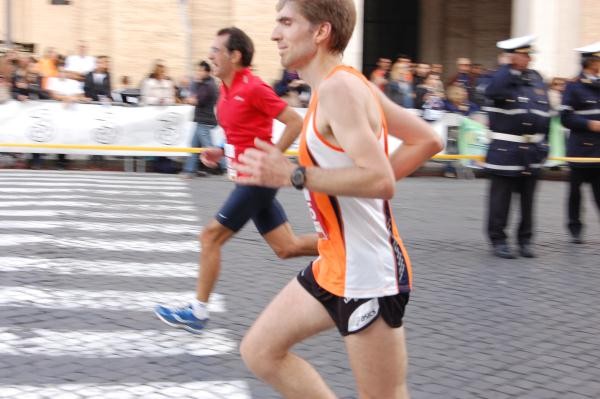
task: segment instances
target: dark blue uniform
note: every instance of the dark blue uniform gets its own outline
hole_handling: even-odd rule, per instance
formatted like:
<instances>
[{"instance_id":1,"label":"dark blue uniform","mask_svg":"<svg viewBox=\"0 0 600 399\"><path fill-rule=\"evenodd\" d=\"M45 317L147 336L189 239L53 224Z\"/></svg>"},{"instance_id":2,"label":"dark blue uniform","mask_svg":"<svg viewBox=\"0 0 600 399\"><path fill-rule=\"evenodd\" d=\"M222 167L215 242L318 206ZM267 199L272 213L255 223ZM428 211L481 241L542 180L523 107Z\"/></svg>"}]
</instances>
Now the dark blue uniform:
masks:
<instances>
[{"instance_id":1,"label":"dark blue uniform","mask_svg":"<svg viewBox=\"0 0 600 399\"><path fill-rule=\"evenodd\" d=\"M507 65L503 65L494 73L485 89L485 94L489 101L489 105L483 108L488 114L492 139L486 157L486 169L490 176L490 187L488 225L488 235L493 245L505 243L507 237L504 231L506 225L513 191L520 193L521 207L521 220L518 231L518 241L521 246L529 244L532 236L532 220L534 193L539 171L548 153L547 138L550 120L550 112L546 86L540 74L533 70L526 70L521 73L512 69Z\"/></svg>"},{"instance_id":2,"label":"dark blue uniform","mask_svg":"<svg viewBox=\"0 0 600 399\"><path fill-rule=\"evenodd\" d=\"M563 104L561 108L561 120L563 125L570 130L567 148L567 157L600 157L600 133L591 131L588 125L589 120L600 120L600 79L594 79L581 74L575 81L568 84L563 95ZM600 163L570 163L570 189L568 207L568 227L573 237L578 237L581 233L583 225L580 219L581 209L581 185L586 182L590 183L598 209L600 210Z\"/></svg>"}]
</instances>

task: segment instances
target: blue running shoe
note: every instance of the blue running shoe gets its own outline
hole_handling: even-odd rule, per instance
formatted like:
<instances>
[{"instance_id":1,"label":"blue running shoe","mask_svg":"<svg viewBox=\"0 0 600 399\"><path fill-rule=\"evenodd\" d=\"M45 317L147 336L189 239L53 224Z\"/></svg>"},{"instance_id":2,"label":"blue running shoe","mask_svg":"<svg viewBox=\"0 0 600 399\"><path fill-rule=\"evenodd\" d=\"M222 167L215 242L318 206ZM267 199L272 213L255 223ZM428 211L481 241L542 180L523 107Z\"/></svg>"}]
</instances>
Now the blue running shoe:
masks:
<instances>
[{"instance_id":1,"label":"blue running shoe","mask_svg":"<svg viewBox=\"0 0 600 399\"><path fill-rule=\"evenodd\" d=\"M209 319L198 319L193 313L191 304L181 308L171 308L160 305L158 305L154 308L154 312L160 320L173 327L182 328L192 333L197 334L201 333Z\"/></svg>"}]
</instances>

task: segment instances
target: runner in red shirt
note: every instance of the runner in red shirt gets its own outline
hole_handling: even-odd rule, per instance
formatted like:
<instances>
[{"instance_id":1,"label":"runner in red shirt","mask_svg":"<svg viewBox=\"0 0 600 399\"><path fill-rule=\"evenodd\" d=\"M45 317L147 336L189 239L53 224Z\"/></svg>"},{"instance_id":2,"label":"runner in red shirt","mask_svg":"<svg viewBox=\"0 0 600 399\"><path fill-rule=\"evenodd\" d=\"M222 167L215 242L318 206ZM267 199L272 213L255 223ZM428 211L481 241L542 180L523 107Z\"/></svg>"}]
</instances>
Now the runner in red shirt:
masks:
<instances>
[{"instance_id":1,"label":"runner in red shirt","mask_svg":"<svg viewBox=\"0 0 600 399\"><path fill-rule=\"evenodd\" d=\"M238 175L231 165L247 148L254 147L255 138L271 141L273 120L277 119L287 126L276 146L284 152L299 135L302 127L302 118L272 91L270 87L250 71L254 48L251 39L240 29L233 27L220 30L212 45L209 58L214 66L215 75L222 80L221 94L217 106L217 119L224 130L227 142L223 148L210 148L202 153L201 160L207 167L216 167L218 162L223 156L227 157L228 173L234 182ZM197 333L203 329L208 319L207 302L217 280L220 269L221 247L251 219L258 230L277 255L282 258L317 254L317 234L296 236L293 232L281 205L275 198L277 189L237 184L217 214L204 228L200 236L201 249L199 278L197 284L197 299L183 308L160 306L155 307L155 314L167 324Z\"/></svg>"}]
</instances>

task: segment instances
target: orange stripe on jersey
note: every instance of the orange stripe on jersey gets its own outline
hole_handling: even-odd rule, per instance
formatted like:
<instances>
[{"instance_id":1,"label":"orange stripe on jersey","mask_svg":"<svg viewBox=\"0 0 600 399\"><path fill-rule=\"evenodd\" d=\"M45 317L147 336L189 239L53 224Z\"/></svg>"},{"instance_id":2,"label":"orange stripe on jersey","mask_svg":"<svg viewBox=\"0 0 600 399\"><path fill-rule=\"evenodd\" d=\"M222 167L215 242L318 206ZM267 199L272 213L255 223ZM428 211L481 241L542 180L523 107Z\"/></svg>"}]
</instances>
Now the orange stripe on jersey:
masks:
<instances>
[{"instance_id":1,"label":"orange stripe on jersey","mask_svg":"<svg viewBox=\"0 0 600 399\"><path fill-rule=\"evenodd\" d=\"M343 296L345 285L345 273L346 254L344 242L343 226L334 202L335 198L323 193L311 192L307 196L307 203L316 229L320 234L318 245L319 258L314 261L312 269L316 281L327 281L325 289L339 296ZM319 166L312 157L306 143L306 128L310 120L310 116L316 107L316 95L309 106L299 145L299 162L305 166ZM336 265L322 270L319 263L322 258L338 260Z\"/></svg>"}]
</instances>

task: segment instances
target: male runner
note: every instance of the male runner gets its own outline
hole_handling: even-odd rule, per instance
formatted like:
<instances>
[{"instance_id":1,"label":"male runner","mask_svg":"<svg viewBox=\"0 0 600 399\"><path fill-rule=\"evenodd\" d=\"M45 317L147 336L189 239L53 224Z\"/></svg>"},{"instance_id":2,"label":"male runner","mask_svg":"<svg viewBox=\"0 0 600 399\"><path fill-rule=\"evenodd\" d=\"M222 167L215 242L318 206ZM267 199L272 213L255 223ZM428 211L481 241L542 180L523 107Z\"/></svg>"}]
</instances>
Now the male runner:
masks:
<instances>
[{"instance_id":1,"label":"male runner","mask_svg":"<svg viewBox=\"0 0 600 399\"><path fill-rule=\"evenodd\" d=\"M217 118L225 133L227 144L222 148L210 148L201 154L201 160L207 167L215 167L223 155L227 156L229 176L235 181L239 177L236 171L229 166L244 150L253 146L255 138L271 141L272 127L274 117L287 126L275 147L284 152L300 134L302 118L273 92L271 88L249 70L254 52L253 42L242 30L232 27L219 30L210 50L209 58L214 67L214 74L222 80L221 92L217 106ZM197 299L183 308L160 306L155 307L155 314L168 325L179 327L198 334L204 327L208 319L207 302L217 280L220 269L221 247L251 219L258 230L277 255L281 258L316 254L317 234L298 236L294 235L283 208L275 198L277 189L242 185L237 185L213 220L206 225L200 235L201 248L199 277L197 283Z\"/></svg>"},{"instance_id":2,"label":"male runner","mask_svg":"<svg viewBox=\"0 0 600 399\"><path fill-rule=\"evenodd\" d=\"M334 394L311 365L290 351L295 344L318 333L336 326L344 339L361 398L408 398L405 373L407 358L402 320L411 284L410 263L395 226L389 201L394 196L395 180L405 177L442 148L441 142L427 124L389 100L357 71L341 64L343 52L353 32L356 16L353 0L279 0L277 23L272 35L277 44L283 67L297 71L312 88L313 96L305 121L300 144L300 166L293 165L277 148L262 140L256 140L256 148L246 150L235 167L244 176L237 182L268 187L293 186L298 189L304 189L320 236L318 257L280 292L260 316L242 341L241 354L248 367L287 398L335 398ZM387 132L403 139L403 145L387 158Z\"/></svg>"}]
</instances>

